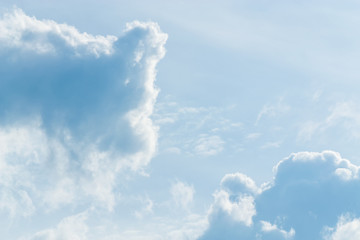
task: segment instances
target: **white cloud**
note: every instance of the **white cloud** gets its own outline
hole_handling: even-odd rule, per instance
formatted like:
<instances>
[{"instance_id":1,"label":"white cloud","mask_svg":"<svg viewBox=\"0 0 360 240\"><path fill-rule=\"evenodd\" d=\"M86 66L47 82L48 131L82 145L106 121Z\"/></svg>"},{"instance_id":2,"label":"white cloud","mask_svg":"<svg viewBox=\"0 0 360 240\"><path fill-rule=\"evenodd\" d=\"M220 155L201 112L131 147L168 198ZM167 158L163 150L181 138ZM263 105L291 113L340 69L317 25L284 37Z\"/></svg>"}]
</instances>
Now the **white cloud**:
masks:
<instances>
[{"instance_id":1,"label":"white cloud","mask_svg":"<svg viewBox=\"0 0 360 240\"><path fill-rule=\"evenodd\" d=\"M357 239L360 228L358 217L360 216L360 196L357 190L360 186L359 167L348 160L341 157L339 153L329 151L319 152L306 152L294 153L279 162L274 168L275 178L269 183L263 184L261 188L257 187L254 181L245 175L238 173L226 175L221 182L221 189L216 191L214 195L214 203L210 209L208 218L210 223L209 227L199 239L218 239L222 237L226 239L261 239L265 240L286 239L322 239ZM340 217L348 213L355 217L349 218ZM335 228L327 227L336 225Z\"/></svg>"},{"instance_id":2,"label":"white cloud","mask_svg":"<svg viewBox=\"0 0 360 240\"><path fill-rule=\"evenodd\" d=\"M75 192L76 188L75 185L74 180L68 177L64 177L58 181L54 187L54 188L46 190L44 193L44 197L43 202L44 200L45 205L49 206L50 209L54 209L58 208L63 205L70 204L75 200L76 193Z\"/></svg>"},{"instance_id":3,"label":"white cloud","mask_svg":"<svg viewBox=\"0 0 360 240\"><path fill-rule=\"evenodd\" d=\"M193 214L190 214L190 215L186 217L181 225L180 226L182 227L176 227L169 231L169 232L166 237L166 239L179 240L194 240L198 238L206 228L208 224L207 219L202 216L197 215Z\"/></svg>"},{"instance_id":4,"label":"white cloud","mask_svg":"<svg viewBox=\"0 0 360 240\"><path fill-rule=\"evenodd\" d=\"M38 54L63 54L58 51L60 47L67 50L71 50L74 55L82 56L83 55L94 55L99 57L104 54L108 55L114 52L113 43L118 39L114 36L95 36L85 33L79 33L76 28L65 24L59 24L50 20L45 20L41 21L36 19L36 18L25 15L21 9L16 9L11 13L6 13L0 22L0 33L1 31L0 42L8 49L16 48L22 51L33 51Z\"/></svg>"},{"instance_id":5,"label":"white cloud","mask_svg":"<svg viewBox=\"0 0 360 240\"><path fill-rule=\"evenodd\" d=\"M152 200L147 196L145 198L141 199L143 206L140 210L135 211L135 215L138 219L142 219L145 215L153 213L153 206L154 204Z\"/></svg>"},{"instance_id":6,"label":"white cloud","mask_svg":"<svg viewBox=\"0 0 360 240\"><path fill-rule=\"evenodd\" d=\"M261 189L257 187L256 183L249 177L241 173L235 173L231 174L227 174L222 178L221 183L221 187L231 194L248 194L255 195L261 192Z\"/></svg>"},{"instance_id":7,"label":"white cloud","mask_svg":"<svg viewBox=\"0 0 360 240\"><path fill-rule=\"evenodd\" d=\"M284 104L283 98L280 98L277 102L276 104L268 104L264 105L258 114L257 118L255 122L255 125L258 125L261 119L265 117L265 116L274 117L278 115L279 114L283 114L289 111L290 110L290 106L285 103Z\"/></svg>"},{"instance_id":8,"label":"white cloud","mask_svg":"<svg viewBox=\"0 0 360 240\"><path fill-rule=\"evenodd\" d=\"M193 186L187 184L180 181L178 181L172 185L170 191L171 194L173 199L177 206L181 207L182 209L187 210L189 209L190 205L193 201L194 193L195 195L195 190Z\"/></svg>"},{"instance_id":9,"label":"white cloud","mask_svg":"<svg viewBox=\"0 0 360 240\"><path fill-rule=\"evenodd\" d=\"M261 149L278 148L281 146L282 142L283 141L275 141L273 142L268 142L261 146Z\"/></svg>"},{"instance_id":10,"label":"white cloud","mask_svg":"<svg viewBox=\"0 0 360 240\"><path fill-rule=\"evenodd\" d=\"M233 111L236 106L232 105L223 108L215 107L184 107L170 99L165 99L167 100L156 104L156 108L153 117L155 123L161 124L160 135L160 149L179 148L182 153L195 154L201 156L212 156L224 151L225 142L235 142L230 136L235 132L243 131L244 125L243 123L237 121L233 121L226 117L229 113ZM236 147L232 143L230 147ZM197 139L193 138L198 135Z\"/></svg>"},{"instance_id":11,"label":"white cloud","mask_svg":"<svg viewBox=\"0 0 360 240\"><path fill-rule=\"evenodd\" d=\"M284 239L293 239L294 235L295 237L295 232L292 228L288 231L283 230L278 228L278 226L265 221L260 221L261 225L261 231L262 231L269 235L270 234L272 234L271 239L277 238ZM265 236L265 239L268 239L267 236Z\"/></svg>"},{"instance_id":12,"label":"white cloud","mask_svg":"<svg viewBox=\"0 0 360 240\"><path fill-rule=\"evenodd\" d=\"M223 141L221 137L216 135L210 136L206 135L202 135L195 143L195 145L194 149L195 153L199 155L208 156L215 155L219 153L223 150L225 142Z\"/></svg>"},{"instance_id":13,"label":"white cloud","mask_svg":"<svg viewBox=\"0 0 360 240\"><path fill-rule=\"evenodd\" d=\"M4 129L0 129L0 183L1 195L0 202L0 208L8 211L12 217L18 214L26 216L32 214L35 210L34 204L29 194L25 189L34 189L35 187L31 180L32 176L28 169L34 168L43 163L44 159L48 157L49 153L47 145L47 139L44 133L38 129L31 127L16 128L16 126Z\"/></svg>"},{"instance_id":14,"label":"white cloud","mask_svg":"<svg viewBox=\"0 0 360 240\"><path fill-rule=\"evenodd\" d=\"M358 218L351 218L348 216L344 215L340 217L338 222L335 228L328 228L324 229L326 230L324 239L327 240L355 240L360 239L360 219Z\"/></svg>"},{"instance_id":15,"label":"white cloud","mask_svg":"<svg viewBox=\"0 0 360 240\"><path fill-rule=\"evenodd\" d=\"M250 140L254 140L258 139L261 135L261 133L251 133L247 135L246 138L246 139Z\"/></svg>"},{"instance_id":16,"label":"white cloud","mask_svg":"<svg viewBox=\"0 0 360 240\"><path fill-rule=\"evenodd\" d=\"M121 178L124 171L142 172L156 152L158 129L150 118L159 91L154 85L157 63L165 54L164 45L167 38L156 23L145 23L137 22L129 23L121 37L109 36L96 36L80 32L74 27L49 20L41 20L28 16L21 9L15 9L0 18L0 57L1 61L0 116L0 185L0 209L9 212L11 216L35 214L38 208L50 212L69 206L76 207L80 204L87 207L94 206L113 211L117 201L116 186L125 179Z\"/></svg>"},{"instance_id":17,"label":"white cloud","mask_svg":"<svg viewBox=\"0 0 360 240\"><path fill-rule=\"evenodd\" d=\"M238 198L234 198L234 196L232 196L227 192L222 190L214 193L214 203L211 209L210 214L218 214L219 211L226 213L232 220L243 223L246 226L250 227L253 223L252 219L256 212L254 201L254 198L251 196L242 196Z\"/></svg>"},{"instance_id":18,"label":"white cloud","mask_svg":"<svg viewBox=\"0 0 360 240\"><path fill-rule=\"evenodd\" d=\"M164 152L176 154L180 154L181 153L181 149L180 149L176 147L171 147L164 150L166 151Z\"/></svg>"},{"instance_id":19,"label":"white cloud","mask_svg":"<svg viewBox=\"0 0 360 240\"><path fill-rule=\"evenodd\" d=\"M319 100L322 96L323 95L323 91L322 90L318 90L314 92L312 97L312 101L316 102L320 101Z\"/></svg>"},{"instance_id":20,"label":"white cloud","mask_svg":"<svg viewBox=\"0 0 360 240\"><path fill-rule=\"evenodd\" d=\"M87 216L86 212L82 213L76 215L64 218L56 227L40 231L36 233L32 236L25 240L63 240L67 239L78 240L86 240L89 238L87 237L88 227L85 221L87 220Z\"/></svg>"},{"instance_id":21,"label":"white cloud","mask_svg":"<svg viewBox=\"0 0 360 240\"><path fill-rule=\"evenodd\" d=\"M144 229L140 230L134 226L134 230L127 230L120 233L114 234L110 234L104 237L101 237L101 239L106 240L166 240L170 239L173 240L193 240L197 239L206 228L208 224L207 220L203 216L192 214L190 214L183 219L177 218L161 218L157 217Z\"/></svg>"},{"instance_id":22,"label":"white cloud","mask_svg":"<svg viewBox=\"0 0 360 240\"><path fill-rule=\"evenodd\" d=\"M317 131L322 124L318 122L312 121L308 121L302 124L301 125L300 130L299 130L297 138L300 140L304 141L308 141L311 140L311 139L316 131Z\"/></svg>"},{"instance_id":23,"label":"white cloud","mask_svg":"<svg viewBox=\"0 0 360 240\"><path fill-rule=\"evenodd\" d=\"M301 125L298 134L298 139L305 141L311 140L314 135L324 135L327 131L332 130L338 128L349 137L358 139L360 136L360 110L358 106L354 102L350 101L345 101L343 102L339 102L335 104L329 108L329 114L321 120L315 121L307 121Z\"/></svg>"}]
</instances>

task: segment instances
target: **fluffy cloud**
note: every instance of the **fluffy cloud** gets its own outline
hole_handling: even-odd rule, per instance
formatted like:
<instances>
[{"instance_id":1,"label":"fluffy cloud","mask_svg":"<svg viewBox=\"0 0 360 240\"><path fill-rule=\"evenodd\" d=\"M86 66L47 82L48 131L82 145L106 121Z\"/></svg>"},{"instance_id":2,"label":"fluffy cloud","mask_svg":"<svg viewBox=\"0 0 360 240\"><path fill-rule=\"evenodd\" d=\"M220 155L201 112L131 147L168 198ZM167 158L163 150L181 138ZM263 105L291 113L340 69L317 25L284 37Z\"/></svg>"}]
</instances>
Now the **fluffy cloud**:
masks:
<instances>
[{"instance_id":1,"label":"fluffy cloud","mask_svg":"<svg viewBox=\"0 0 360 240\"><path fill-rule=\"evenodd\" d=\"M129 24L121 37L109 36L96 36L80 32L74 27L49 20L39 20L34 17L28 16L20 9L15 9L0 18L0 80L0 210L7 212L12 216L19 215L29 216L43 206L47 211L67 205L75 206L80 203L86 206L100 206L112 211L116 203L116 195L114 191L120 174L127 170L139 172L147 165L154 154L157 146L157 128L150 119L158 92L154 84L157 63L165 54L164 45L168 36L161 32L157 24L134 22Z\"/></svg>"},{"instance_id":2,"label":"fluffy cloud","mask_svg":"<svg viewBox=\"0 0 360 240\"><path fill-rule=\"evenodd\" d=\"M359 167L353 164L348 160L342 158L337 152L325 151L321 153L307 152L295 153L279 162L274 168L275 175L274 180L258 188L252 179L240 173L226 175L221 182L221 189L214 194L215 199L208 216L210 225L207 231L198 239L218 239L222 236L227 239L300 239L357 239L360 229L358 217L360 216L360 195L357 190L360 186ZM345 218L349 215L353 216Z\"/></svg>"},{"instance_id":3,"label":"fluffy cloud","mask_svg":"<svg viewBox=\"0 0 360 240\"><path fill-rule=\"evenodd\" d=\"M344 215L340 217L338 222L335 228L333 228L329 227L325 229L325 240L352 240L359 239L360 237L360 219L353 219L348 216Z\"/></svg>"}]
</instances>

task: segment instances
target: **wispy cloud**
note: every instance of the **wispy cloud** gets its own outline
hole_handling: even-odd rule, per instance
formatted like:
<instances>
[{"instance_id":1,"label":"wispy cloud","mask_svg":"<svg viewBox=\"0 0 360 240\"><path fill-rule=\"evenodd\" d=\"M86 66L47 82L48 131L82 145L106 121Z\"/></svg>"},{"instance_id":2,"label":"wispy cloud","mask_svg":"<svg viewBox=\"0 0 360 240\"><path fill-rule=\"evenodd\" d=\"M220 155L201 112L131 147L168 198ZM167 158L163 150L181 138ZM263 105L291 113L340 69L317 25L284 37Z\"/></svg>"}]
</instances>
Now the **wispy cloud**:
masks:
<instances>
[{"instance_id":1,"label":"wispy cloud","mask_svg":"<svg viewBox=\"0 0 360 240\"><path fill-rule=\"evenodd\" d=\"M345 101L343 102L339 102L333 105L329 108L329 112L327 116L322 119L317 121L313 120L307 121L301 124L298 134L298 139L303 141L307 141L311 140L314 135L322 135L331 130L336 129L334 128L342 129L341 131L349 137L360 138L360 110L354 102L350 101Z\"/></svg>"},{"instance_id":2,"label":"wispy cloud","mask_svg":"<svg viewBox=\"0 0 360 240\"><path fill-rule=\"evenodd\" d=\"M257 118L255 122L255 125L258 125L261 119L265 117L266 116L270 117L274 117L278 115L278 114L282 114L285 113L290 110L290 106L284 102L283 98L281 98L274 104L268 104L264 105L258 114Z\"/></svg>"},{"instance_id":3,"label":"wispy cloud","mask_svg":"<svg viewBox=\"0 0 360 240\"><path fill-rule=\"evenodd\" d=\"M225 142L221 139L221 137L215 135L211 136L206 135L202 135L195 143L194 150L195 153L199 155L208 156L215 155L223 151L224 146Z\"/></svg>"},{"instance_id":4,"label":"wispy cloud","mask_svg":"<svg viewBox=\"0 0 360 240\"><path fill-rule=\"evenodd\" d=\"M187 184L180 181L178 181L172 185L170 191L171 194L174 201L178 207L180 207L185 210L189 210L190 205L193 201L195 190L193 186Z\"/></svg>"},{"instance_id":5,"label":"wispy cloud","mask_svg":"<svg viewBox=\"0 0 360 240\"><path fill-rule=\"evenodd\" d=\"M279 148L281 146L282 142L283 141L276 141L272 142L266 142L263 146L262 144L261 149L277 148Z\"/></svg>"}]
</instances>

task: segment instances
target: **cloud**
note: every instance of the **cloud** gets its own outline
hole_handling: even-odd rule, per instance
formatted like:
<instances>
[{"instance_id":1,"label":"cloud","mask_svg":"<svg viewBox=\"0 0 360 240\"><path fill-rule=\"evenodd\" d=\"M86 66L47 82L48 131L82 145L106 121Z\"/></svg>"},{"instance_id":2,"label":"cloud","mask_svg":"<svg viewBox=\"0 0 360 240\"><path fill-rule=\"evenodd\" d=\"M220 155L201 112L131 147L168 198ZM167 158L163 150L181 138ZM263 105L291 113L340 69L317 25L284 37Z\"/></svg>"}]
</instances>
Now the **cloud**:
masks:
<instances>
[{"instance_id":1,"label":"cloud","mask_svg":"<svg viewBox=\"0 0 360 240\"><path fill-rule=\"evenodd\" d=\"M74 27L49 20L39 20L34 17L28 16L19 8L3 15L0 21L0 117L0 210L7 212L12 216L33 214L40 208L51 211L70 205L75 207L79 204L90 207L99 206L111 211L116 204L115 188L119 182L124 181L120 176L125 172L142 172L156 152L157 144L157 128L150 118L159 91L154 85L157 63L165 54L164 45L167 38L156 23L133 22L128 24L122 36L97 36L80 32Z\"/></svg>"},{"instance_id":2,"label":"cloud","mask_svg":"<svg viewBox=\"0 0 360 240\"><path fill-rule=\"evenodd\" d=\"M1 235L8 239L33 240L88 239L188 239L200 235L208 221L202 216L193 215L189 210L195 193L194 187L179 181L170 188L174 201L182 211L186 209L185 217L177 220L152 215L158 209L156 203L149 197L140 199L142 206L136 210L118 209L124 202L134 200L127 196L121 196L121 190L131 173L144 174L144 169L156 152L159 128L150 120L159 90L154 85L157 63L165 54L164 46L167 37L155 23L130 22L121 36L97 36L80 32L74 27L49 20L41 20L26 15L21 9L15 9L3 16L0 21L0 116L0 213L7 222L9 216L14 221L0 230ZM133 222L153 221L132 231L120 223L119 213L133 217Z\"/></svg>"},{"instance_id":3,"label":"cloud","mask_svg":"<svg viewBox=\"0 0 360 240\"><path fill-rule=\"evenodd\" d=\"M236 197L232 195L225 191L219 191L214 194L214 203L211 210L211 214L217 215L218 214L225 214L229 217L236 222L239 222L249 227L253 224L252 218L256 213L254 202L254 198L248 195Z\"/></svg>"},{"instance_id":4,"label":"cloud","mask_svg":"<svg viewBox=\"0 0 360 240\"><path fill-rule=\"evenodd\" d=\"M143 206L142 207L140 210L135 211L135 215L138 219L142 219L145 215L153 213L153 207L154 203L153 202L147 195L145 198L141 198L140 200Z\"/></svg>"},{"instance_id":5,"label":"cloud","mask_svg":"<svg viewBox=\"0 0 360 240\"><path fill-rule=\"evenodd\" d=\"M325 240L355 240L360 238L360 219L358 218L352 218L348 216L344 215L339 218L339 219L338 223L337 223L335 228L326 228L325 236Z\"/></svg>"},{"instance_id":6,"label":"cloud","mask_svg":"<svg viewBox=\"0 0 360 240\"><path fill-rule=\"evenodd\" d=\"M358 139L360 136L360 110L358 106L354 102L350 101L342 101L344 102L339 102L333 105L329 108L329 114L321 120L315 121L308 121L302 124L298 133L298 139L307 141L311 140L314 135L326 134L326 132L331 133L328 129L341 129L341 131L345 132L349 137Z\"/></svg>"},{"instance_id":7,"label":"cloud","mask_svg":"<svg viewBox=\"0 0 360 240\"><path fill-rule=\"evenodd\" d=\"M261 146L261 149L278 148L281 146L282 142L283 141L275 141L273 142L267 142Z\"/></svg>"},{"instance_id":8,"label":"cloud","mask_svg":"<svg viewBox=\"0 0 360 240\"><path fill-rule=\"evenodd\" d=\"M32 236L25 240L60 240L64 239L83 240L87 240L88 227L85 221L87 220L87 216L86 212L64 218L56 227L40 231L36 233Z\"/></svg>"},{"instance_id":9,"label":"cloud","mask_svg":"<svg viewBox=\"0 0 360 240\"><path fill-rule=\"evenodd\" d=\"M230 143L229 148L238 148L238 144L234 144L231 135L243 131L244 127L244 124L240 122L231 120L227 116L228 114L233 112L236 106L232 105L224 107L184 107L179 103L172 101L170 97L167 97L165 101L157 103L154 115L153 116L155 123L161 124L160 133L160 151L164 148L166 153L170 152L166 149L179 149L183 153L194 156L195 155L204 157L216 155L224 150L225 143Z\"/></svg>"},{"instance_id":10,"label":"cloud","mask_svg":"<svg viewBox=\"0 0 360 240\"><path fill-rule=\"evenodd\" d=\"M232 174L227 174L222 178L221 183L221 187L229 193L233 195L244 194L251 194L249 195L261 193L260 192L261 190L252 179L244 174L239 173L236 173Z\"/></svg>"},{"instance_id":11,"label":"cloud","mask_svg":"<svg viewBox=\"0 0 360 240\"><path fill-rule=\"evenodd\" d=\"M209 227L199 239L242 239L307 239L356 239L360 231L359 219L360 213L360 193L356 190L360 188L359 167L348 160L341 157L339 153L331 151L325 151L320 153L314 152L304 152L294 153L279 162L274 168L275 175L273 180L258 187L250 177L240 173L228 174L222 179L220 189L215 192L213 204L209 211L208 219L210 223Z\"/></svg>"},{"instance_id":12,"label":"cloud","mask_svg":"<svg viewBox=\"0 0 360 240\"><path fill-rule=\"evenodd\" d=\"M274 117L280 114L282 114L287 112L290 110L290 106L285 103L284 102L283 98L280 98L277 102L276 104L268 104L264 105L258 114L257 118L255 122L255 126L257 126L259 124L260 120L264 118L265 116Z\"/></svg>"},{"instance_id":13,"label":"cloud","mask_svg":"<svg viewBox=\"0 0 360 240\"><path fill-rule=\"evenodd\" d=\"M187 210L189 209L191 203L192 203L195 192L195 191L194 187L180 181L178 181L172 185L170 190L171 196L172 194L173 199L177 206L181 207L182 209Z\"/></svg>"},{"instance_id":14,"label":"cloud","mask_svg":"<svg viewBox=\"0 0 360 240\"><path fill-rule=\"evenodd\" d=\"M196 239L203 232L207 225L206 218L195 214L190 214L184 218L161 218L157 217L153 219L150 223L146 225L141 225L146 228L140 231L138 226L134 226L134 230L127 230L120 233L114 234L109 234L105 237L101 236L102 237L98 239L109 240L169 240L167 239L176 240L185 240Z\"/></svg>"},{"instance_id":15,"label":"cloud","mask_svg":"<svg viewBox=\"0 0 360 240\"><path fill-rule=\"evenodd\" d=\"M215 155L221 152L225 143L222 139L222 138L216 135L211 136L205 135L203 135L196 141L194 149L195 153L199 155L208 156Z\"/></svg>"},{"instance_id":16,"label":"cloud","mask_svg":"<svg viewBox=\"0 0 360 240\"><path fill-rule=\"evenodd\" d=\"M41 21L36 19L36 18L25 15L21 9L16 9L11 13L6 13L2 19L0 25L1 34L0 41L6 46L2 47L2 52L10 51L10 54L14 54L13 50L15 49L25 52L31 52L42 55L43 54L70 54L79 56L90 55L88 56L94 55L98 57L102 55L109 55L113 53L113 44L118 39L114 36L93 36L89 34L78 32L76 28L65 24L59 24L50 20L45 20ZM65 50L65 52L61 52L58 50Z\"/></svg>"},{"instance_id":17,"label":"cloud","mask_svg":"<svg viewBox=\"0 0 360 240\"><path fill-rule=\"evenodd\" d=\"M251 133L247 135L246 138L248 140L254 140L258 139L261 135L261 133Z\"/></svg>"},{"instance_id":18,"label":"cloud","mask_svg":"<svg viewBox=\"0 0 360 240\"><path fill-rule=\"evenodd\" d=\"M295 232L293 228L292 228L288 231L287 231L280 229L279 228L277 225L264 221L260 221L261 227L261 231L263 232L265 236L262 236L263 239L291 239L295 236Z\"/></svg>"}]
</instances>

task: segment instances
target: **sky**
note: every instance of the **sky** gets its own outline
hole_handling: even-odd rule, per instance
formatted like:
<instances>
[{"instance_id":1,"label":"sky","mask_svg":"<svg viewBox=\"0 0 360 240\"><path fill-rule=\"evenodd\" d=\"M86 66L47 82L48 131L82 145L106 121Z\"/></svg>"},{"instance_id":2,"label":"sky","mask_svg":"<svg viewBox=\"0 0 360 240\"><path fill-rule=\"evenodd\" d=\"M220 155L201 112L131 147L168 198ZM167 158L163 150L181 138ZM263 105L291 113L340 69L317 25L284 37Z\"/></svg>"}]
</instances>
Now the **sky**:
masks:
<instances>
[{"instance_id":1,"label":"sky","mask_svg":"<svg viewBox=\"0 0 360 240\"><path fill-rule=\"evenodd\" d=\"M222 1L108 0L101 1L1 0L0 8L0 235L7 240L211 240L227 239L272 240L284 239L360 240L360 154L358 150L360 135L360 72L356 62L360 61L359 24L360 3L350 0L342 1L226 0Z\"/></svg>"}]
</instances>

